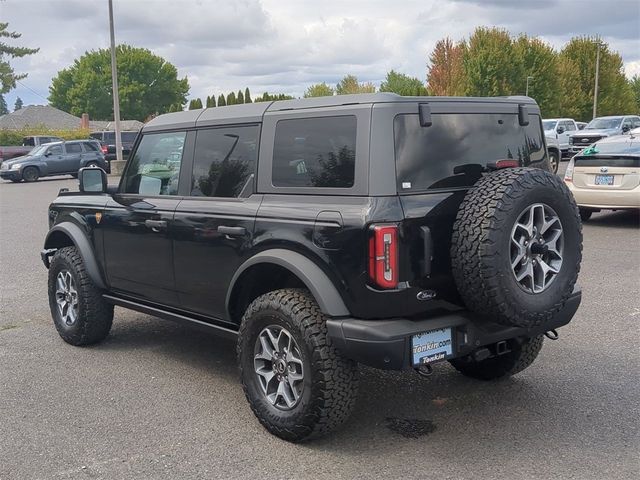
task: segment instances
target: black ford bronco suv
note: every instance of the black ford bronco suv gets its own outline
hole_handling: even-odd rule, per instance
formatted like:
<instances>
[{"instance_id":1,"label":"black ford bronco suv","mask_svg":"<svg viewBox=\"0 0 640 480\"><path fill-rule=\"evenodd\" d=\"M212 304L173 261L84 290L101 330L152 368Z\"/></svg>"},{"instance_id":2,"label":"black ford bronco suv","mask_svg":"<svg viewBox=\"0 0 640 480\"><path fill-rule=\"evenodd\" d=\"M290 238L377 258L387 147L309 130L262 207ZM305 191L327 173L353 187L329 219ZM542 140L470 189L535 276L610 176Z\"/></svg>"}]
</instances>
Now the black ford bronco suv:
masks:
<instances>
[{"instance_id":1,"label":"black ford bronco suv","mask_svg":"<svg viewBox=\"0 0 640 480\"><path fill-rule=\"evenodd\" d=\"M465 376L488 380L514 374L531 365L541 349L544 335L555 338L557 328L569 323L582 297L576 285L582 250L581 224L575 201L561 180L550 172L538 106L528 97L487 98L405 97L383 93L246 104L166 114L149 121L138 136L118 187L108 187L105 173L97 167L80 170L78 192L61 191L48 210L50 227L41 257L49 270L48 293L53 320L60 336L73 346L97 343L109 334L116 305L236 338L242 385L256 418L272 433L292 442L327 433L347 419L357 399L357 363L383 369L414 369L429 374L433 362L448 361Z\"/></svg>"}]
</instances>

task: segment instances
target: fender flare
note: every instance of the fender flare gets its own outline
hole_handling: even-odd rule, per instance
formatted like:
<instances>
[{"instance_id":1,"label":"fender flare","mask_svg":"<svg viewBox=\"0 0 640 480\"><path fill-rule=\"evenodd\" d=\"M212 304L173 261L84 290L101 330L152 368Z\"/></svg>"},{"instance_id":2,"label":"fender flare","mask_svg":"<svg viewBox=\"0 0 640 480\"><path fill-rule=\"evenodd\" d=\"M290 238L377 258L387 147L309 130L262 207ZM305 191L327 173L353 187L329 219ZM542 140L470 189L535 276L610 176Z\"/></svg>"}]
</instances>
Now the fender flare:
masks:
<instances>
[{"instance_id":1,"label":"fender flare","mask_svg":"<svg viewBox=\"0 0 640 480\"><path fill-rule=\"evenodd\" d=\"M56 225L49 231L45 240L45 249L56 248L48 244L51 236L55 232L61 232L70 238L74 245L78 250L83 261L87 273L92 281L98 288L107 290L107 288L100 269L91 243L81 228L75 224L70 222L62 222Z\"/></svg>"},{"instance_id":2,"label":"fender flare","mask_svg":"<svg viewBox=\"0 0 640 480\"><path fill-rule=\"evenodd\" d=\"M349 316L350 313L335 286L325 273L313 261L299 253L290 250L280 249L270 249L258 253L244 262L237 270L232 278L227 292L225 304L227 312L229 312L229 305L232 293L240 276L249 268L257 264L270 263L283 267L295 275L304 283L318 303L322 312L331 317Z\"/></svg>"}]
</instances>

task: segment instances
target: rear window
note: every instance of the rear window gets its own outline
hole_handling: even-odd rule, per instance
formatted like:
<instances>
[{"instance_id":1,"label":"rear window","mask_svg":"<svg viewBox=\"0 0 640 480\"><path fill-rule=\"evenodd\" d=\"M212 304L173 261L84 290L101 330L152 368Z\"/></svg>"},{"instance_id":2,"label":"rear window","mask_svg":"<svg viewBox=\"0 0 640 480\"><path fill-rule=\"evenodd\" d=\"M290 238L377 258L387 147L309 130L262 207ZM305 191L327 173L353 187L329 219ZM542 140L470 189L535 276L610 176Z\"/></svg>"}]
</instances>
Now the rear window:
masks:
<instances>
[{"instance_id":1,"label":"rear window","mask_svg":"<svg viewBox=\"0 0 640 480\"><path fill-rule=\"evenodd\" d=\"M135 140L137 136L137 132L121 132L121 138L122 142L133 143Z\"/></svg>"},{"instance_id":2,"label":"rear window","mask_svg":"<svg viewBox=\"0 0 640 480\"><path fill-rule=\"evenodd\" d=\"M103 141L108 144L114 144L115 142L115 132L104 132L103 135Z\"/></svg>"},{"instance_id":3,"label":"rear window","mask_svg":"<svg viewBox=\"0 0 640 480\"><path fill-rule=\"evenodd\" d=\"M604 166L627 167L635 168L640 167L640 142L634 141L627 141L623 142L609 142L597 143L573 159L576 166L591 167Z\"/></svg>"},{"instance_id":4,"label":"rear window","mask_svg":"<svg viewBox=\"0 0 640 480\"><path fill-rule=\"evenodd\" d=\"M525 128L519 125L517 115L499 114L432 114L432 125L428 127L421 127L418 114L397 115L394 124L395 150L398 193L410 193L435 189L462 187L471 186L479 179L484 168L489 163L504 159L515 159L520 161L522 165L543 161L546 155L538 116L531 115L529 125Z\"/></svg>"},{"instance_id":5,"label":"rear window","mask_svg":"<svg viewBox=\"0 0 640 480\"><path fill-rule=\"evenodd\" d=\"M274 186L283 187L351 188L354 184L356 132L356 116L337 116L300 119L280 120L276 126L274 145L272 180Z\"/></svg>"},{"instance_id":6,"label":"rear window","mask_svg":"<svg viewBox=\"0 0 640 480\"><path fill-rule=\"evenodd\" d=\"M95 133L91 133L90 136L91 137L101 141L102 139L102 133L100 132L93 132Z\"/></svg>"},{"instance_id":7,"label":"rear window","mask_svg":"<svg viewBox=\"0 0 640 480\"><path fill-rule=\"evenodd\" d=\"M100 150L97 143L91 142L87 142L83 143L84 146L86 151L98 151Z\"/></svg>"}]
</instances>

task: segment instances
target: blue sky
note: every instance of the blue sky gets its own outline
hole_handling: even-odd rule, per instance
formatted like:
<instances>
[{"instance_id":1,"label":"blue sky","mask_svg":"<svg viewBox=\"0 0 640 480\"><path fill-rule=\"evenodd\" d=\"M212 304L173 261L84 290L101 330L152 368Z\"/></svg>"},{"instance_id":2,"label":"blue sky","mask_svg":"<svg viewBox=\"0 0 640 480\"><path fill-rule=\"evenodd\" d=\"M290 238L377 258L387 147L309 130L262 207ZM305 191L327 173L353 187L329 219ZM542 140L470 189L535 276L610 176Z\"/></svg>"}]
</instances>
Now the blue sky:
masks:
<instances>
[{"instance_id":1,"label":"blue sky","mask_svg":"<svg viewBox=\"0 0 640 480\"><path fill-rule=\"evenodd\" d=\"M640 74L640 0L535 0L405 0L401 1L353 0L348 1L326 0L114 0L116 40L152 50L177 66L181 77L188 76L191 87L190 97L200 97L249 87L254 96L266 91L301 95L308 85L323 81L333 85L346 73L356 74L360 80L379 83L390 68L425 80L429 54L438 40L446 36L457 40L468 37L476 26L496 26L505 28L514 34L523 33L540 37L558 49L574 35L601 35L623 58L627 75ZM16 71L30 75L5 97L11 110L18 95L27 104L45 104L52 76L86 51L109 46L107 0L0 0L0 19L10 22L9 29L22 33L21 45L41 48L38 54L11 62Z\"/></svg>"}]
</instances>

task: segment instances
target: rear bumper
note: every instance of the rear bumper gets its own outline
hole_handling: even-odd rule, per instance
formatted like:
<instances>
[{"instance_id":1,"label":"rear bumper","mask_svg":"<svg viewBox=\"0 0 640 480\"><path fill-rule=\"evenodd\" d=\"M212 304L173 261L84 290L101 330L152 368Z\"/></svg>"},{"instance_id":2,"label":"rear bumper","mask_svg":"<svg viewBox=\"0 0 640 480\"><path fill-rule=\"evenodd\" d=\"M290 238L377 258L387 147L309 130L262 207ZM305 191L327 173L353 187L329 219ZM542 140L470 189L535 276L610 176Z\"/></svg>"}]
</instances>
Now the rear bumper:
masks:
<instances>
[{"instance_id":1,"label":"rear bumper","mask_svg":"<svg viewBox=\"0 0 640 480\"><path fill-rule=\"evenodd\" d=\"M566 182L578 205L583 207L609 209L623 209L627 208L632 209L640 208L640 187L624 190L609 188L584 188L576 187L572 182Z\"/></svg>"},{"instance_id":2,"label":"rear bumper","mask_svg":"<svg viewBox=\"0 0 640 480\"><path fill-rule=\"evenodd\" d=\"M542 325L531 329L473 322L472 314L466 311L422 320L396 319L384 320L334 319L327 320L328 333L334 344L344 355L363 364L382 369L398 370L411 367L411 339L413 335L436 329L450 327L454 333L453 337L455 342L454 357L466 356L483 346L490 345L503 340L520 337L532 337L568 324L576 313L581 301L581 290L576 287L563 308L553 319Z\"/></svg>"}]
</instances>

